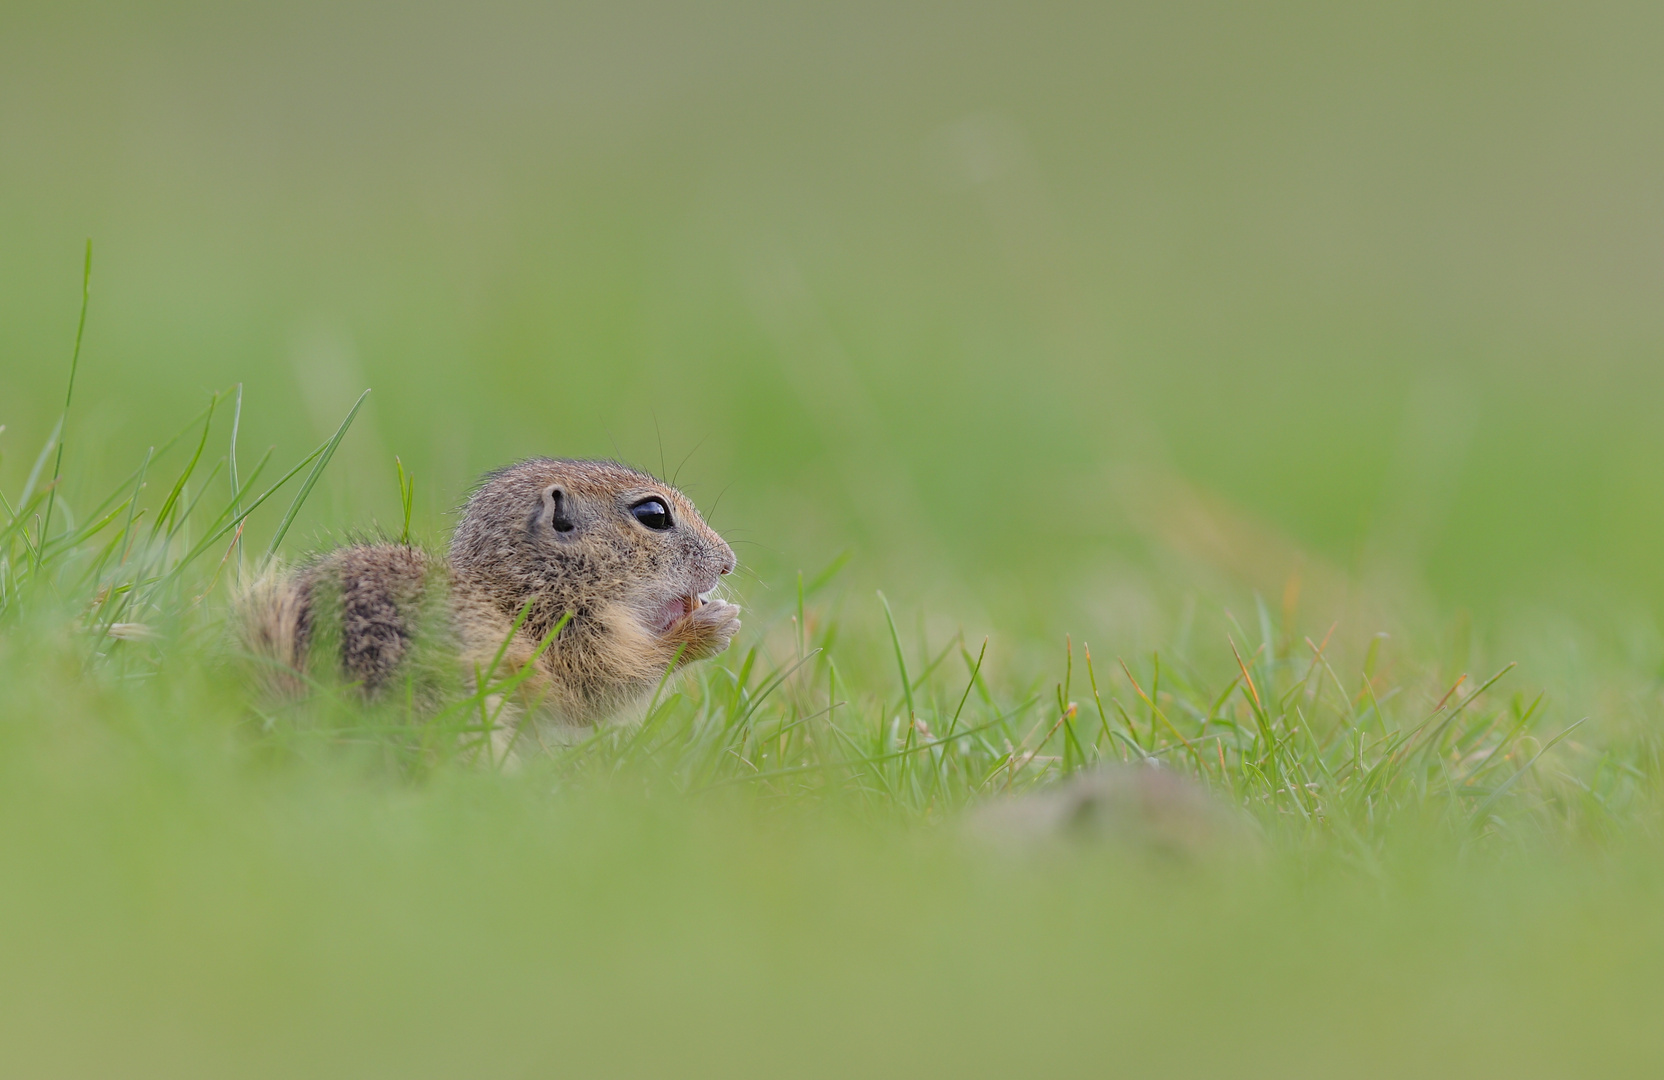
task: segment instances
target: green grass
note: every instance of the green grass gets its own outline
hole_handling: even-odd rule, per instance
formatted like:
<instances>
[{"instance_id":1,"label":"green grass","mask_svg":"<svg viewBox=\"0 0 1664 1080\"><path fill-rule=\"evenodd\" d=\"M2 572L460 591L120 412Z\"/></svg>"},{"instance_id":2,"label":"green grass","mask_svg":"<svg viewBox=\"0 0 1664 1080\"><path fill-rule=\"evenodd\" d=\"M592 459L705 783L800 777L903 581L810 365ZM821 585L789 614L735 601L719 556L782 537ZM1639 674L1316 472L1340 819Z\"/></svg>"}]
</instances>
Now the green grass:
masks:
<instances>
[{"instance_id":1,"label":"green grass","mask_svg":"<svg viewBox=\"0 0 1664 1080\"><path fill-rule=\"evenodd\" d=\"M1663 966L1664 450L1657 139L1664 31L1657 4L1375 8L1326 4L513 4L79 5L21 3L0 32L0 966L0 1072L28 1075L1653 1075ZM618 457L674 477L738 551L745 627L731 651L666 682L642 723L490 761L483 696L418 723L398 695L368 707L326 680L298 704L262 699L224 630L231 590L273 551L288 559L369 531L442 548L457 504L481 471L533 454ZM965 833L979 805L1048 789L1079 769L1153 757L1246 818L1257 856L1177 859L1114 843L993 850Z\"/></svg>"},{"instance_id":2,"label":"green grass","mask_svg":"<svg viewBox=\"0 0 1664 1080\"><path fill-rule=\"evenodd\" d=\"M759 611L761 625L723 661L661 684L639 724L604 727L574 744L517 747L553 761L563 777L642 772L654 784L693 798L718 788L746 788L767 801L842 799L930 820L983 796L1029 789L1104 762L1141 762L1184 771L1260 813L1267 827L1369 857L1401 816L1432 817L1453 840L1481 843L1499 836L1596 830L1632 819L1657 782L1656 748L1644 738L1595 747L1569 739L1588 717L1567 723L1540 692L1527 696L1511 663L1480 679L1464 672L1445 688L1435 672L1383 661L1384 632L1372 637L1356 671L1332 651L1335 626L1317 642L1255 598L1247 626L1227 609L1214 626L1188 623L1179 647L1109 662L1068 640L1051 670L1007 671L1003 686L984 676L989 640L905 638L882 591L875 597L883 622L845 633L835 564L806 581L799 571L793 608ZM264 487L268 453L241 484L234 478L235 445L211 463L206 453L223 393L213 395L197 426L173 437L79 520L65 504L60 529L49 531L58 477L8 502L0 565L0 617L12 622L72 620L89 673L117 670L127 679L155 679L178 650L230 638L222 623L239 572L258 573L265 560L239 567L246 522L266 503L295 488L266 548L270 560L352 424L369 391L364 392L328 440ZM487 672L477 691L431 718L395 691L368 711L351 689L322 684L298 705L252 701L262 741L280 746L303 732L389 749L409 778L458 759L495 766L479 739L497 720L484 703L511 690L521 676ZM147 478L159 480L182 458L157 507L146 505ZM258 680L258 662L248 656L244 674ZM400 499L410 497L400 465Z\"/></svg>"},{"instance_id":3,"label":"green grass","mask_svg":"<svg viewBox=\"0 0 1664 1080\"><path fill-rule=\"evenodd\" d=\"M29 1075L774 1074L1069 1072L1399 1075L1626 1069L1657 1059L1660 867L1655 840L1661 773L1656 736L1607 724L1597 740L1512 664L1458 678L1386 634L1303 633L1292 601L1190 615L1163 649L1117 658L1075 642L1014 659L1001 639L903 630L896 599L840 586L841 563L773 590L730 653L666 682L641 721L554 747L523 746L516 770L489 759L484 693L424 720L393 696L372 706L329 684L288 705L258 697L222 626L239 561L268 543L241 528L265 504L286 505L269 545L291 524L353 420L283 473L266 458L235 481L225 393L98 501L45 517L58 485L41 483L8 502L0 549L0 810L12 836L0 854L9 1060ZM984 848L964 831L965 807L1045 787L1096 763L1147 761L1196 777L1255 822L1261 858L1176 861L1134 848L1038 844L1027 855Z\"/></svg>"}]
</instances>

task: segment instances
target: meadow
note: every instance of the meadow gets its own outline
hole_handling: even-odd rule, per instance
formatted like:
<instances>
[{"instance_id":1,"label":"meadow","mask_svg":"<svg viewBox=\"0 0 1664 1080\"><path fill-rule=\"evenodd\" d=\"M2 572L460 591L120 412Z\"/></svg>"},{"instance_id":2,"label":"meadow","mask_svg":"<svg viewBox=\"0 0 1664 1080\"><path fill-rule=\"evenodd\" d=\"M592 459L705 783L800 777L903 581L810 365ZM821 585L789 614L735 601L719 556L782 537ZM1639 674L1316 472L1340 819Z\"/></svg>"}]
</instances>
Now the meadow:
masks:
<instances>
[{"instance_id":1,"label":"meadow","mask_svg":"<svg viewBox=\"0 0 1664 1080\"><path fill-rule=\"evenodd\" d=\"M1337 10L1327 6L518 6L23 6L0 32L0 1039L15 1075L1651 1075L1664 1052L1655 1024L1664 959L1664 629L1660 211L1650 122L1664 22L1647 6ZM501 763L482 751L483 702L462 699L435 719L325 683L297 702L263 697L225 629L235 589L262 566L373 532L442 548L453 510L482 470L531 454L616 457L677 481L737 548L746 626L730 651L667 681L639 718ZM1179 854L1134 839L1042 837L1012 849L976 832L977 808L1048 791L1098 767L1141 765L1196 779L1244 823L1231 848Z\"/></svg>"}]
</instances>

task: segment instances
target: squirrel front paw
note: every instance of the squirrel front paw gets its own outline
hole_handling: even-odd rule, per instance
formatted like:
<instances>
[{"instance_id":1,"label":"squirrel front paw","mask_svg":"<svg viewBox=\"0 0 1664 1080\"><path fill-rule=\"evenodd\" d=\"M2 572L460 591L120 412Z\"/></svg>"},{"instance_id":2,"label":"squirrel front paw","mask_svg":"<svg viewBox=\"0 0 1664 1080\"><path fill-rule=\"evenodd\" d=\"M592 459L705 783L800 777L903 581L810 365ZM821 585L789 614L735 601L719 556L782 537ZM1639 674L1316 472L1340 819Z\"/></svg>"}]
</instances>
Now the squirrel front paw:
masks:
<instances>
[{"instance_id":1,"label":"squirrel front paw","mask_svg":"<svg viewBox=\"0 0 1664 1080\"><path fill-rule=\"evenodd\" d=\"M740 607L720 600L712 600L704 603L677 623L671 636L673 644L681 647L680 662L684 663L713 656L725 650L742 625L739 619Z\"/></svg>"}]
</instances>

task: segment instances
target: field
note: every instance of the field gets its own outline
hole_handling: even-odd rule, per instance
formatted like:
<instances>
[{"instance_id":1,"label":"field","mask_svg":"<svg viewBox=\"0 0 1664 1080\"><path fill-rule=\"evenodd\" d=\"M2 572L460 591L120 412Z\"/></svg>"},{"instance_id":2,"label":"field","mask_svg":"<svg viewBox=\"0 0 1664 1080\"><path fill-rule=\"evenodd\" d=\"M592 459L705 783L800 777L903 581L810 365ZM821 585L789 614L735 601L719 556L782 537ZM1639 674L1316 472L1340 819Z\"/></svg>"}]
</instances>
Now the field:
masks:
<instances>
[{"instance_id":1,"label":"field","mask_svg":"<svg viewBox=\"0 0 1664 1080\"><path fill-rule=\"evenodd\" d=\"M1647 5L1348 10L1322 5L516 5L29 5L0 17L0 1013L6 1074L23 1076L886 1075L1655 1075L1664 962L1664 426L1664 214L1656 195L1664 17ZM225 629L235 588L262 565L373 532L442 548L456 507L481 471L531 454L616 457L676 480L738 551L745 627L731 651L668 681L641 718L500 764L481 754L479 701L428 719L324 685L299 703L262 697ZM1234 816L1225 841L1177 851L1135 836L989 841L978 810L1138 762L1198 781Z\"/></svg>"}]
</instances>

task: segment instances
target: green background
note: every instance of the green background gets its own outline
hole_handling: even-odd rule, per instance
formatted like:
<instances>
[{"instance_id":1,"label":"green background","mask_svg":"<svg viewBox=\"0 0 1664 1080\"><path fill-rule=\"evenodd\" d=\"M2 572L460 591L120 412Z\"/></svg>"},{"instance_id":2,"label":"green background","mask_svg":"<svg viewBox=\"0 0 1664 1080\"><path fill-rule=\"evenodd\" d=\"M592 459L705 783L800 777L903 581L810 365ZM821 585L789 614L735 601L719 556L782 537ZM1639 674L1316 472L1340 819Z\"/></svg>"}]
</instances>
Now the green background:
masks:
<instances>
[{"instance_id":1,"label":"green background","mask_svg":"<svg viewBox=\"0 0 1664 1080\"><path fill-rule=\"evenodd\" d=\"M1276 597L1293 572L1365 578L1388 566L1406 606L1473 611L1481 629L1568 618L1651 658L1664 586L1663 456L1664 202L1661 198L1664 10L1650 4L541 5L9 4L0 32L0 479L16 489L59 406L75 318L83 238L95 239L94 295L69 455L69 493L98 491L226 385L246 384L245 444L291 459L328 433L362 386L376 391L290 546L397 514L392 455L417 473L420 528L437 538L473 475L519 455L605 455L675 472L739 548L764 591L849 549L857 576L960 620L992 620L1051 639L1072 628L1146 621L1215 569ZM1174 507L1175 493L1212 514L1213 541Z\"/></svg>"}]
</instances>

